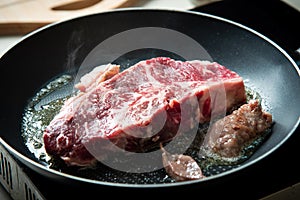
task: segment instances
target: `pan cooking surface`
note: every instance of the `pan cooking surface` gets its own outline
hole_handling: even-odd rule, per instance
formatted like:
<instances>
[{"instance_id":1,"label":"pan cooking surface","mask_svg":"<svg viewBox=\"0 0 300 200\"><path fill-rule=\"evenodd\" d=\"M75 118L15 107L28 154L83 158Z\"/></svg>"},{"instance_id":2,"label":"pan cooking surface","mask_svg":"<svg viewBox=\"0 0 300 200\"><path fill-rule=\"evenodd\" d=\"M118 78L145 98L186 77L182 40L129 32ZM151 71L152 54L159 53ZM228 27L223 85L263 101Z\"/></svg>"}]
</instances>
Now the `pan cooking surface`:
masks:
<instances>
[{"instance_id":1,"label":"pan cooking surface","mask_svg":"<svg viewBox=\"0 0 300 200\"><path fill-rule=\"evenodd\" d=\"M53 79L38 91L34 98L28 104L24 112L22 126L22 133L24 141L29 149L35 156L39 162L48 167L72 175L89 179L107 182L118 183L143 184L171 183L176 181L167 175L164 168L145 173L135 173L119 171L111 168L99 162L92 168L69 167L60 159L48 157L44 150L42 138L43 131L52 119L59 111L64 101L77 92L74 88L74 79L72 75L64 74ZM185 154L193 157L201 167L203 174L207 177L216 175L241 166L263 142L267 137L271 131L270 129L261 137L256 140L243 151L243 155L236 161L231 163L222 162L209 158L200 157L198 153L200 145L209 125L209 124L199 125L198 133L190 147L186 150ZM121 65L121 70L125 69L139 61L143 55L142 60L154 55L153 52L149 55L145 54L145 51L137 51L132 54L126 54L114 62ZM248 100L253 99L257 99L262 103L261 95L251 88L246 86ZM126 164L135 167L134 163L125 159ZM175 55L167 55L175 59L183 59ZM161 50L154 54L159 56L168 54L161 54ZM133 58L136 53L140 57ZM146 159L152 159L150 157Z\"/></svg>"}]
</instances>

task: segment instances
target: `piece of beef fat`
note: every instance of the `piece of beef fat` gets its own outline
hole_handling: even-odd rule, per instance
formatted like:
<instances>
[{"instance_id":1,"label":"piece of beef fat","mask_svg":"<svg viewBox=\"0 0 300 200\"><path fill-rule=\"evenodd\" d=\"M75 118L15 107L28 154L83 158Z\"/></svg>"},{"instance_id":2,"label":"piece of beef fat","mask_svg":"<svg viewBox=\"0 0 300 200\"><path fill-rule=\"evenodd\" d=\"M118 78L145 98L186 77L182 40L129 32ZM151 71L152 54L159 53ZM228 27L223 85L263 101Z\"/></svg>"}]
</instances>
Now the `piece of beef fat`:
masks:
<instances>
[{"instance_id":1,"label":"piece of beef fat","mask_svg":"<svg viewBox=\"0 0 300 200\"><path fill-rule=\"evenodd\" d=\"M105 65L101 65L96 67L90 72L86 74L82 77L80 78L80 82L75 85L75 88L79 89L81 92L85 92L89 89L91 89L95 87L98 84L108 79L109 79L116 74L119 73L120 67L119 65L109 64Z\"/></svg>"},{"instance_id":2,"label":"piece of beef fat","mask_svg":"<svg viewBox=\"0 0 300 200\"><path fill-rule=\"evenodd\" d=\"M162 154L162 162L165 169L168 175L177 181L183 181L201 179L205 178L200 167L196 161L190 156L181 154L171 154L168 152L161 146Z\"/></svg>"},{"instance_id":3,"label":"piece of beef fat","mask_svg":"<svg viewBox=\"0 0 300 200\"><path fill-rule=\"evenodd\" d=\"M214 123L211 128L206 135L202 148L206 154L214 154L220 156L224 159L229 158L238 158L241 154L243 149L246 145L250 145L255 139L263 134L267 129L271 127L272 123L272 115L269 113L264 111L261 106L258 100L250 100L249 103L243 105L236 110L234 110L232 114L228 115Z\"/></svg>"},{"instance_id":4,"label":"piece of beef fat","mask_svg":"<svg viewBox=\"0 0 300 200\"><path fill-rule=\"evenodd\" d=\"M84 166L92 164L96 160L105 160L116 147L125 151L136 152L146 152L156 147L171 140L177 134L186 134L198 127L198 124L209 121L212 114L221 114L232 107L245 102L246 97L243 79L236 73L215 62L199 61L177 61L164 57L159 57L142 61L98 84L89 84L93 87L67 101L59 113L50 123L44 132L44 146L48 153L62 158L67 164Z\"/></svg>"}]
</instances>

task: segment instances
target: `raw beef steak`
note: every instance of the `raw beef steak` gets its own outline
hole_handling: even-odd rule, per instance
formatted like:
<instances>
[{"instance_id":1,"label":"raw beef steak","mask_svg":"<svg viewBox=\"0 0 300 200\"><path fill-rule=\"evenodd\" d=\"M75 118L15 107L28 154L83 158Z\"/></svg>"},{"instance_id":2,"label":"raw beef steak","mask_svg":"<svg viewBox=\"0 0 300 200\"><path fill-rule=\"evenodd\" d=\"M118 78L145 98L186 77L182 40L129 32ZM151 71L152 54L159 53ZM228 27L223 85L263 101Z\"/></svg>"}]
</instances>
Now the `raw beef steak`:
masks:
<instances>
[{"instance_id":1,"label":"raw beef steak","mask_svg":"<svg viewBox=\"0 0 300 200\"><path fill-rule=\"evenodd\" d=\"M235 106L246 102L246 97L243 79L236 73L215 62L201 61L177 61L164 57L159 57L142 61L119 73L111 75L108 80L104 80L96 84L90 84L87 90L83 89L78 95L68 100L46 129L43 137L45 148L48 154L62 158L67 164L83 166L91 165L97 160L105 159L117 147L126 151L135 152L145 152L171 140L177 134L187 134L201 123L209 121L212 115L221 114Z\"/></svg>"}]
</instances>

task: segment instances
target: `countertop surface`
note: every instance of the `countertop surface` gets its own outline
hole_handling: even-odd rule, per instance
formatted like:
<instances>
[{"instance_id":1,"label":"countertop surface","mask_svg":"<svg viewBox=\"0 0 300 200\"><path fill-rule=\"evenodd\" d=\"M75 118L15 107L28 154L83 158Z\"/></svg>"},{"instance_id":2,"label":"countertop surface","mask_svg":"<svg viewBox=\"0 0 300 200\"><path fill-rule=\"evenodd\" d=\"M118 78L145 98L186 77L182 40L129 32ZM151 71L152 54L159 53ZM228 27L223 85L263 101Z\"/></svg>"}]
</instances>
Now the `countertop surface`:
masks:
<instances>
[{"instance_id":1,"label":"countertop surface","mask_svg":"<svg viewBox=\"0 0 300 200\"><path fill-rule=\"evenodd\" d=\"M134 5L135 7L154 8L173 8L177 9L188 10L193 9L199 6L210 4L211 2L215 2L217 1L209 0L173 0L140 0ZM2 35L4 36L0 36L0 56L3 54L11 47L21 39L24 35ZM292 193L300 195L299 193L299 189L296 192L296 188L300 188L299 187L299 185L291 185L291 187L289 188L282 188L285 192L280 195L277 195L277 197L274 193L273 196L266 197L266 199L281 199L283 194L288 195L284 197L286 197ZM283 2L299 11L300 11L300 0L284 0ZM8 193L0 185L0 199L3 200L8 200L12 199ZM295 50L300 47L300 46L296 47L295 45L294 50ZM300 20L296 19L294 20L298 21ZM289 190L287 189L292 189L293 190ZM290 198L288 199L292 199L294 198ZM289 23L291 22L286 22Z\"/></svg>"}]
</instances>

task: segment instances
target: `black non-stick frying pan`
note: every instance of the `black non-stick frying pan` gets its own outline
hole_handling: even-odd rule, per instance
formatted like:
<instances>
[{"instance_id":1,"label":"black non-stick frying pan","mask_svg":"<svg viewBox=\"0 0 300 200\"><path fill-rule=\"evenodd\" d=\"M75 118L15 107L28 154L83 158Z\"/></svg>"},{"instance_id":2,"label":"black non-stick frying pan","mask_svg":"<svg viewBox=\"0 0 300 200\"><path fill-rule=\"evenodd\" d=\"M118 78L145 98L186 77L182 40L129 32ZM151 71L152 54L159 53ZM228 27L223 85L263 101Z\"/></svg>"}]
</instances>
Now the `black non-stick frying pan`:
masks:
<instances>
[{"instance_id":1,"label":"black non-stick frying pan","mask_svg":"<svg viewBox=\"0 0 300 200\"><path fill-rule=\"evenodd\" d=\"M300 96L299 90L300 86L299 71L298 67L288 54L280 47L269 39L255 31L244 26L222 18L205 14L187 11L159 10L129 9L123 9L114 11L85 16L47 26L26 36L5 53L0 59L1 91L0 106L1 110L0 125L0 134L4 144L18 160L51 181L76 185L80 188L86 187L90 189L104 191L112 190L117 191L129 191L133 192L141 190L146 191L158 190L173 191L181 189L187 191L192 190L201 192L201 187L226 187L219 184L224 180L230 178L266 159L288 140L298 127L300 108L299 104ZM99 172L95 175L79 174L51 169L38 159L28 150L21 135L21 128L24 110L31 98L35 96L38 91L56 77L66 73L76 77L81 68L90 65L102 64L113 60L126 67L135 62L160 55L169 56L178 59L209 59L220 63L237 72L245 79L247 84L258 91L263 100L265 109L272 113L275 122L272 128L272 133L248 160L235 167L220 172L201 180L182 182L161 182L162 175L109 172ZM131 30L144 30L139 34L135 35L136 40L132 44L131 51L121 53L116 49L124 48L124 44L128 45L127 38L122 36L122 40L108 44L113 44L111 48L104 49L103 42L111 37ZM151 45L134 49L135 44L141 44L150 37L167 42L169 48L156 48L157 43L151 41L156 45ZM173 32L200 45L199 55L190 45L184 46L181 42L186 40L174 40ZM162 36L156 32L158 30L168 30L162 34L171 33L170 37L156 38ZM153 29L153 33L144 31ZM178 43L176 50L172 47ZM291 152L294 156L296 152Z\"/></svg>"}]
</instances>

